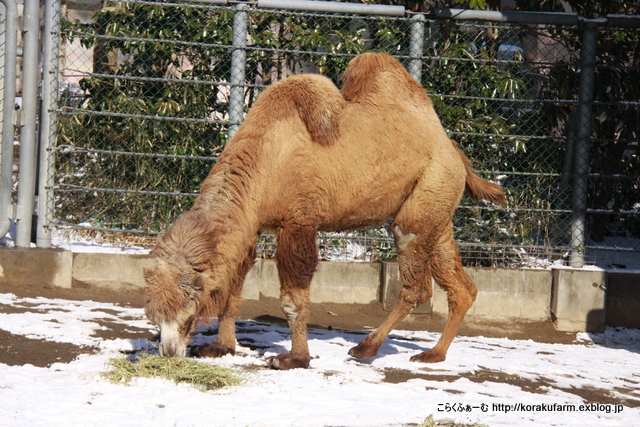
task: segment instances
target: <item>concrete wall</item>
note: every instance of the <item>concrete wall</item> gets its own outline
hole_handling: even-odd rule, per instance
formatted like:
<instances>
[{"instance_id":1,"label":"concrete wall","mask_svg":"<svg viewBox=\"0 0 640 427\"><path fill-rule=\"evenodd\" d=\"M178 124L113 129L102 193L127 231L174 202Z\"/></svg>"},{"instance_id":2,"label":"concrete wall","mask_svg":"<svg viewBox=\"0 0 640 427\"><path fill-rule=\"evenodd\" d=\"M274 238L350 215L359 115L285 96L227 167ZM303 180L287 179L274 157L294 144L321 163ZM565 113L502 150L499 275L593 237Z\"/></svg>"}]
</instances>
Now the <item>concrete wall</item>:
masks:
<instances>
[{"instance_id":1,"label":"concrete wall","mask_svg":"<svg viewBox=\"0 0 640 427\"><path fill-rule=\"evenodd\" d=\"M640 328L640 273L617 273L594 269L555 268L551 269L507 269L470 267L465 269L479 289L478 298L468 314L474 316L500 318L509 321L538 321L553 320L557 329L564 331L601 331L607 325ZM90 253L75 253L51 249L0 248L0 284L57 286L68 288L85 285L112 288L143 289L142 267L153 265L153 258L148 255ZM321 262L312 282L311 301L318 304L327 303L362 304L379 303L389 312L395 305L398 293L402 287L397 264L393 262L371 263L358 263ZM243 297L249 300L258 300L262 297L279 298L279 284L275 261L259 259L245 281ZM416 309L413 313L431 313L447 315L447 294L435 285L432 299Z\"/></svg>"},{"instance_id":2,"label":"concrete wall","mask_svg":"<svg viewBox=\"0 0 640 427\"><path fill-rule=\"evenodd\" d=\"M533 321L548 320L550 312L550 298L552 286L552 274L550 270L485 268L475 267L464 267L466 271L478 288L478 296L468 314L481 316L496 317ZM394 307L397 301L397 297L402 285L399 274L397 263L393 262L384 262L383 267L382 291L384 308L388 311ZM434 293L431 300L417 308L413 313L436 313L446 315L448 311L446 292L433 282Z\"/></svg>"},{"instance_id":3,"label":"concrete wall","mask_svg":"<svg viewBox=\"0 0 640 427\"><path fill-rule=\"evenodd\" d=\"M23 285L27 286L32 285L56 286L70 289L72 285L72 278L73 254L62 250L44 249L28 249L12 248L10 249L0 249L0 283L13 284L18 286Z\"/></svg>"},{"instance_id":4,"label":"concrete wall","mask_svg":"<svg viewBox=\"0 0 640 427\"><path fill-rule=\"evenodd\" d=\"M381 268L379 263L359 263L355 262L347 263L320 262L311 284L310 298L312 303L346 303L365 304L379 300L380 272ZM258 259L255 265L248 275L243 288L243 298L258 300L260 296L279 298L280 293L278 275L275 261Z\"/></svg>"},{"instance_id":5,"label":"concrete wall","mask_svg":"<svg viewBox=\"0 0 640 427\"><path fill-rule=\"evenodd\" d=\"M553 270L554 285L551 303L551 310L557 329L569 331L591 331L596 332L604 330L605 324L605 311L607 272L602 270L577 270L569 268L559 268Z\"/></svg>"}]
</instances>

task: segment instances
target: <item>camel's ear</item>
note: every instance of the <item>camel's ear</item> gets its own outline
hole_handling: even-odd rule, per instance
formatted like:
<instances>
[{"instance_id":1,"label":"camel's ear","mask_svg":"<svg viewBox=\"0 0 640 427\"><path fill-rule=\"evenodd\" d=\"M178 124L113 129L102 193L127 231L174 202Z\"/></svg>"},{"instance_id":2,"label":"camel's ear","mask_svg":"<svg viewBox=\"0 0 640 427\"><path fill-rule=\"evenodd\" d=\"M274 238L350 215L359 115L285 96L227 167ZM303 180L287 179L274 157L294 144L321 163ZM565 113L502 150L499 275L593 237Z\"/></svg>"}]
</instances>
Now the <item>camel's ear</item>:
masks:
<instances>
[{"instance_id":1,"label":"camel's ear","mask_svg":"<svg viewBox=\"0 0 640 427\"><path fill-rule=\"evenodd\" d=\"M153 269L149 267L145 266L143 266L143 276L145 279L149 279L153 274Z\"/></svg>"}]
</instances>

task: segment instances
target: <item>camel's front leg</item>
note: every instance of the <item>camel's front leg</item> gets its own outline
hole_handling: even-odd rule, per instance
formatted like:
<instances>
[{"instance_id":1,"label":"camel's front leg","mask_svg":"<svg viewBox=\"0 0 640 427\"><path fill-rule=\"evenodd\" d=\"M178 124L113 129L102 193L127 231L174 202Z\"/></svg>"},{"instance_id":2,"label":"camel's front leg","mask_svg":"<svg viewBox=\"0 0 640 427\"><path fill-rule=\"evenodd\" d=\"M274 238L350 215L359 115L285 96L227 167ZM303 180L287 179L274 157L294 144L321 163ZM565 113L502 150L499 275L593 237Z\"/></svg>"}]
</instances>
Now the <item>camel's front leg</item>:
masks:
<instances>
[{"instance_id":1,"label":"camel's front leg","mask_svg":"<svg viewBox=\"0 0 640 427\"><path fill-rule=\"evenodd\" d=\"M231 283L225 307L218 315L218 335L216 341L210 344L206 344L192 348L191 354L196 357L220 357L229 354L235 355L236 340L235 321L241 301L242 286L245 278L248 272L255 263L255 247L251 247L244 261L239 265L235 283ZM215 304L220 301L211 301ZM215 299L217 297L211 296Z\"/></svg>"},{"instance_id":2,"label":"camel's front leg","mask_svg":"<svg viewBox=\"0 0 640 427\"><path fill-rule=\"evenodd\" d=\"M237 301L230 301L229 308L219 315L218 320L218 336L215 342L191 348L191 355L197 357L220 357L229 354L235 355L236 338L235 329L235 318L238 312L239 300Z\"/></svg>"},{"instance_id":3,"label":"camel's front leg","mask_svg":"<svg viewBox=\"0 0 640 427\"><path fill-rule=\"evenodd\" d=\"M277 239L276 261L281 285L281 300L282 308L287 318L291 333L292 347L290 352L279 355L270 359L268 363L270 367L284 370L298 368L308 368L311 359L307 339L307 325L309 314L309 290L312 277L318 262L318 253L315 227L292 225L286 225L278 230Z\"/></svg>"}]
</instances>

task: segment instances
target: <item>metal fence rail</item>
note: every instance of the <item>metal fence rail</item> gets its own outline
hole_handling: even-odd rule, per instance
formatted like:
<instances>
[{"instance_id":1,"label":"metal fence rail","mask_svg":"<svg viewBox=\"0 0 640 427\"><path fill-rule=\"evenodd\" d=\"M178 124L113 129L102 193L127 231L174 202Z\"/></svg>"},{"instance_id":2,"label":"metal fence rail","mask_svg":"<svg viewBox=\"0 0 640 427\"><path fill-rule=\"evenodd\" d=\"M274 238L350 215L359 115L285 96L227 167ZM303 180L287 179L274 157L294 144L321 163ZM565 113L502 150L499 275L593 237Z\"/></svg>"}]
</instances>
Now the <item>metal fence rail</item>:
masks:
<instances>
[{"instance_id":1,"label":"metal fence rail","mask_svg":"<svg viewBox=\"0 0 640 427\"><path fill-rule=\"evenodd\" d=\"M457 238L465 263L488 266L544 266L550 263L640 265L640 190L638 140L640 117L637 83L640 72L633 58L615 63L604 49L608 46L635 46L639 43L632 16L589 21L572 14L492 13L480 11L436 10L433 15L410 13L398 6L272 0L234 3L221 0L193 3L177 3L130 0L70 6L61 14L60 4L52 0L50 13L62 19L61 32L52 19L50 53L60 48L61 64L56 64L57 53L45 58L45 69L59 76L44 87L47 124L41 157L38 208L38 246L48 246L51 233L80 233L126 245L150 245L175 217L189 207L217 156L265 85L299 72L321 72L340 86L340 77L351 57L366 51L385 51L403 62L412 76L426 88L449 135L458 142L483 177L501 183L507 191L509 207L502 209L464 199L455 219ZM324 259L378 259L396 256L387 226L344 234L324 234L319 238ZM273 236L259 238L260 254L269 257L273 250Z\"/></svg>"}]
</instances>

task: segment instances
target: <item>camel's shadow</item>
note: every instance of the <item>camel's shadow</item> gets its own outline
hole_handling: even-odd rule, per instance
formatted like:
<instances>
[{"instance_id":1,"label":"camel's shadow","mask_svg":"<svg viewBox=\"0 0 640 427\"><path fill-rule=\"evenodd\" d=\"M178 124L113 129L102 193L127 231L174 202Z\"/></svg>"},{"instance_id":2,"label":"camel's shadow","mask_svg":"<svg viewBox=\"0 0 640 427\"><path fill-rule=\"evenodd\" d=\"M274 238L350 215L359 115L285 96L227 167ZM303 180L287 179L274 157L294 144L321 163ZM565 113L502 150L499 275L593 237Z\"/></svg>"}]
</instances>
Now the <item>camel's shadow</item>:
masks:
<instances>
[{"instance_id":1,"label":"camel's shadow","mask_svg":"<svg viewBox=\"0 0 640 427\"><path fill-rule=\"evenodd\" d=\"M286 322L281 319L266 316L255 320L236 320L236 332L238 344L255 352L262 356L268 353L282 354L290 350L291 340L291 334ZM328 328L315 325L308 325L308 339L312 348L315 340L330 342L344 347L344 353L362 341L370 331L358 330L352 331ZM431 350L427 342L417 342L413 339L393 334L390 334L379 350L377 356L369 359L348 358L347 360L356 361L360 363L368 364L381 357L404 353L419 352ZM216 340L218 332L218 323L214 321L210 326L200 327L194 335L190 347L198 346L211 343Z\"/></svg>"}]
</instances>

